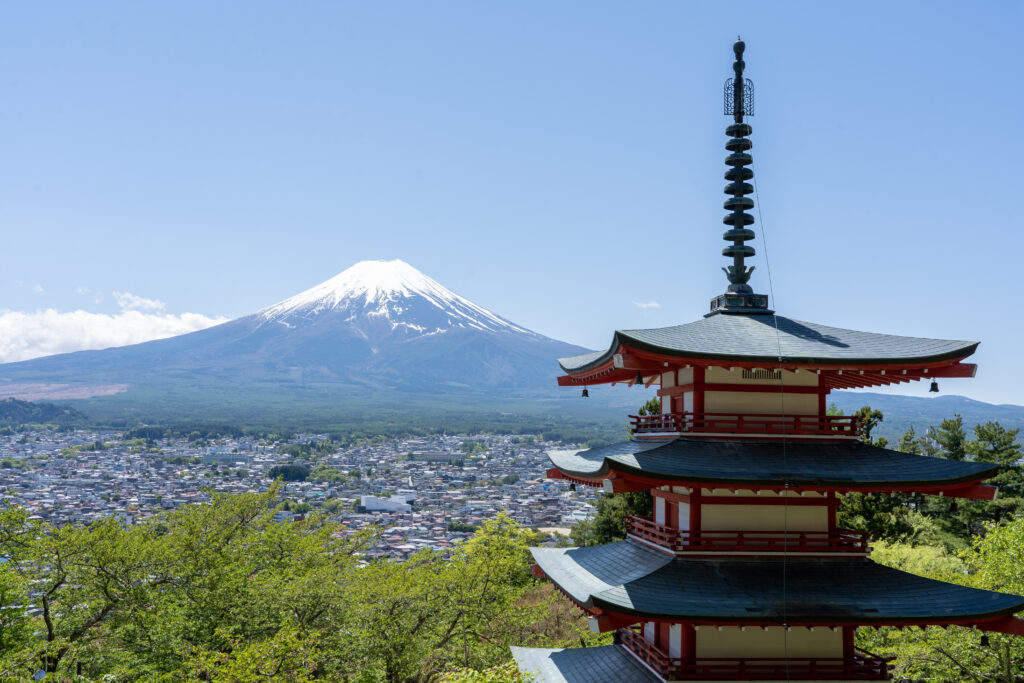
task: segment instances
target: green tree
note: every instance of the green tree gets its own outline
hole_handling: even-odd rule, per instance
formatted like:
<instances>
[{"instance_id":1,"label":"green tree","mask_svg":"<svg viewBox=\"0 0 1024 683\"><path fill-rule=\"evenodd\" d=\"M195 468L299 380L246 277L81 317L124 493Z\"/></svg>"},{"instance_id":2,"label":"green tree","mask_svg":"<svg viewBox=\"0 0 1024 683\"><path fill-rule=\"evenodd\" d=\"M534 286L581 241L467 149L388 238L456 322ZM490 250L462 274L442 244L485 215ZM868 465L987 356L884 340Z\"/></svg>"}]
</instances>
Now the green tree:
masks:
<instances>
[{"instance_id":1,"label":"green tree","mask_svg":"<svg viewBox=\"0 0 1024 683\"><path fill-rule=\"evenodd\" d=\"M423 682L457 666L481 670L508 661L508 646L516 643L540 614L542 607L521 604L520 599L533 582L528 570L528 547L535 535L523 529L504 513L484 523L471 540L457 547L448 561L432 551L419 552L404 563L377 562L361 570L347 601L352 609L349 627L356 660L364 671L375 671L388 683Z\"/></svg>"},{"instance_id":2,"label":"green tree","mask_svg":"<svg viewBox=\"0 0 1024 683\"><path fill-rule=\"evenodd\" d=\"M898 680L991 681L1014 683L1024 679L1024 638L994 632L984 637L969 629L953 626L946 630L933 626L924 630L862 629L858 632L858 645L882 654L896 657L894 677ZM978 588L1020 594L1024 593L1024 519L1016 519L1003 526L990 525L984 537L975 538L970 547L953 558L944 558L935 549L927 548L904 549L899 553L908 569L929 577Z\"/></svg>"},{"instance_id":3,"label":"green tree","mask_svg":"<svg viewBox=\"0 0 1024 683\"><path fill-rule=\"evenodd\" d=\"M576 524L571 530L571 537L576 545L598 545L626 539L626 517L631 515L640 516L651 516L653 512L653 498L649 490L614 494L603 494L596 502L597 513L591 520L584 520Z\"/></svg>"},{"instance_id":4,"label":"green tree","mask_svg":"<svg viewBox=\"0 0 1024 683\"><path fill-rule=\"evenodd\" d=\"M943 420L938 427L932 427L928 433L928 437L937 444L940 456L947 459L961 461L967 459L967 436L964 430L962 416L956 414L954 417Z\"/></svg>"},{"instance_id":5,"label":"green tree","mask_svg":"<svg viewBox=\"0 0 1024 683\"><path fill-rule=\"evenodd\" d=\"M311 469L307 466L298 464L287 464L283 465L277 465L270 468L267 472L267 477L271 479L276 479L279 477L288 482L304 481L309 477Z\"/></svg>"},{"instance_id":6,"label":"green tree","mask_svg":"<svg viewBox=\"0 0 1024 683\"><path fill-rule=\"evenodd\" d=\"M869 406L864 406L855 413L860 430L860 439L865 443L882 447L887 446L887 440L883 437L876 440L872 440L872 433L879 423L885 420L882 412Z\"/></svg>"}]
</instances>

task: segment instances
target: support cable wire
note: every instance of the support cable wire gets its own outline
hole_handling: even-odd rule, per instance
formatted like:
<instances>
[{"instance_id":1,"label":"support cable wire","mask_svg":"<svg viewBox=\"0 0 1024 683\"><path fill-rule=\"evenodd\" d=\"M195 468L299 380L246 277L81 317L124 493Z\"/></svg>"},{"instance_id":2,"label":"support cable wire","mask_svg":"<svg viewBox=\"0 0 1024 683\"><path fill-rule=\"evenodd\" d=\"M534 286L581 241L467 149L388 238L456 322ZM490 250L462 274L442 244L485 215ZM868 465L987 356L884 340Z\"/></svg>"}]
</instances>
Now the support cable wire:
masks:
<instances>
[{"instance_id":1,"label":"support cable wire","mask_svg":"<svg viewBox=\"0 0 1024 683\"><path fill-rule=\"evenodd\" d=\"M777 314L772 313L772 318L774 323L779 365L780 391L780 412L783 424L782 439L782 456L783 474L788 473L787 458L787 434L785 426L786 420L783 357ZM788 542L784 540L782 558L782 616L784 661L787 681L790 680L788 649L787 580ZM764 249L764 259L768 277L769 291L772 304L778 310L778 303L774 291L766 230L761 209L761 202L758 191L757 174L753 173L752 181L754 189L755 201ZM783 538L788 539L788 516L790 485L787 481L783 490L784 497L783 512Z\"/></svg>"}]
</instances>

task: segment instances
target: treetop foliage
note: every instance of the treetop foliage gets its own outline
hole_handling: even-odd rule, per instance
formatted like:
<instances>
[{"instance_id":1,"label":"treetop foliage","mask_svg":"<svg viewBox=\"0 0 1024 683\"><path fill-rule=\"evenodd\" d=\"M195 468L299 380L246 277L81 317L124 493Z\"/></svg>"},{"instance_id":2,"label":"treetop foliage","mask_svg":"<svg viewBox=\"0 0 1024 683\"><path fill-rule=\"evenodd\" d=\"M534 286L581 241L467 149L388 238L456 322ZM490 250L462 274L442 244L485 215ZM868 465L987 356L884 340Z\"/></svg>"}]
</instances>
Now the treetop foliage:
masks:
<instances>
[{"instance_id":1,"label":"treetop foliage","mask_svg":"<svg viewBox=\"0 0 1024 683\"><path fill-rule=\"evenodd\" d=\"M557 647L587 638L583 617L573 608L574 620L553 625L548 614L565 600L530 576L527 547L538 539L504 514L486 521L469 541L454 548L448 557L425 549L405 562L368 561L364 553L378 541L378 530L351 534L317 514L295 522L275 523L282 487L276 483L268 492L230 495L211 492L211 502L186 506L128 529L111 519L84 526L52 527L16 507L0 510L0 592L0 680L22 681L41 669L58 680L151 681L193 681L338 680L398 683L428 683L451 673L451 680L476 680L469 671L493 671L511 681L519 680L507 666L510 645L531 643Z\"/></svg>"}]
</instances>

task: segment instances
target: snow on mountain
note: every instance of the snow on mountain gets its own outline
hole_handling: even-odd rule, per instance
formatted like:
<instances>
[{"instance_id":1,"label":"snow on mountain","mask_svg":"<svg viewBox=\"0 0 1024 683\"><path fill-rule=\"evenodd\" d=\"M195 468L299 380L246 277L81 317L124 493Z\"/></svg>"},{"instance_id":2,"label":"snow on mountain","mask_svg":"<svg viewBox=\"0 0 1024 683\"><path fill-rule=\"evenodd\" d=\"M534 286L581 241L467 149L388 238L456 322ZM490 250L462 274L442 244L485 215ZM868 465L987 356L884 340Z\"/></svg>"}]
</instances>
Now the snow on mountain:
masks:
<instances>
[{"instance_id":1,"label":"snow on mountain","mask_svg":"<svg viewBox=\"0 0 1024 683\"><path fill-rule=\"evenodd\" d=\"M332 394L367 398L371 396L485 396L499 388L503 397L549 397L557 392L558 358L583 353L585 349L540 335L509 321L456 294L403 261L363 261L319 285L255 313L192 333L123 347L53 356L0 366L0 386L68 384L74 388L117 385L126 388L124 401L134 396L161 397L168 391L207 403L224 400L245 403L250 393L306 401Z\"/></svg>"},{"instance_id":2,"label":"snow on mountain","mask_svg":"<svg viewBox=\"0 0 1024 683\"><path fill-rule=\"evenodd\" d=\"M327 281L260 311L256 315L264 322L275 322L288 327L295 327L326 313L345 315L348 322L357 324L362 317L393 331L400 330L410 336L423 336L442 333L455 328L469 328L491 332L503 331L531 335L536 334L518 326L458 295L402 260L374 260L359 262Z\"/></svg>"}]
</instances>

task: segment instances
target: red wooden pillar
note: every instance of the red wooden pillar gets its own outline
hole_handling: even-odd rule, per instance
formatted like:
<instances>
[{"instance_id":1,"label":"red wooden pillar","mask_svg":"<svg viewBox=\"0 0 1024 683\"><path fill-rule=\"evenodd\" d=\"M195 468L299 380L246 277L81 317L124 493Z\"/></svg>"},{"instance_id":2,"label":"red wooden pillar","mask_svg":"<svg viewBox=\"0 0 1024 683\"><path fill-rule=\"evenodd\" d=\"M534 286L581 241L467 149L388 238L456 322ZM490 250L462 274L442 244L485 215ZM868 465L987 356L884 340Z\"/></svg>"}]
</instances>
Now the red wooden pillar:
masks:
<instances>
[{"instance_id":1,"label":"red wooden pillar","mask_svg":"<svg viewBox=\"0 0 1024 683\"><path fill-rule=\"evenodd\" d=\"M836 515L838 504L835 492L830 490L826 495L827 518L828 530L831 533L835 533L837 529Z\"/></svg>"},{"instance_id":2,"label":"red wooden pillar","mask_svg":"<svg viewBox=\"0 0 1024 683\"><path fill-rule=\"evenodd\" d=\"M689 529L692 535L699 532L701 527L701 491L699 487L694 487L691 491L689 499L690 503L689 509L690 513L689 525Z\"/></svg>"},{"instance_id":3,"label":"red wooden pillar","mask_svg":"<svg viewBox=\"0 0 1024 683\"><path fill-rule=\"evenodd\" d=\"M702 417L705 411L705 388L704 390L706 369L702 366L693 366L693 412L698 418Z\"/></svg>"},{"instance_id":4,"label":"red wooden pillar","mask_svg":"<svg viewBox=\"0 0 1024 683\"><path fill-rule=\"evenodd\" d=\"M669 652L670 624L666 622L659 622L656 626L656 632L655 645L667 654Z\"/></svg>"},{"instance_id":5,"label":"red wooden pillar","mask_svg":"<svg viewBox=\"0 0 1024 683\"><path fill-rule=\"evenodd\" d=\"M681 624L681 658L683 662L693 664L696 660L696 632L693 624Z\"/></svg>"},{"instance_id":6,"label":"red wooden pillar","mask_svg":"<svg viewBox=\"0 0 1024 683\"><path fill-rule=\"evenodd\" d=\"M854 640L856 627L854 626L842 626L843 656L844 661L848 666L854 662L855 652Z\"/></svg>"}]
</instances>

